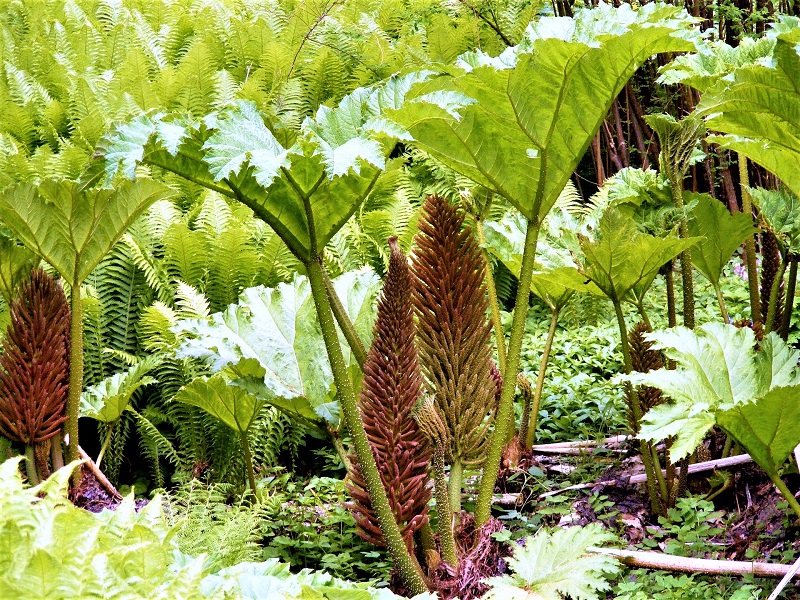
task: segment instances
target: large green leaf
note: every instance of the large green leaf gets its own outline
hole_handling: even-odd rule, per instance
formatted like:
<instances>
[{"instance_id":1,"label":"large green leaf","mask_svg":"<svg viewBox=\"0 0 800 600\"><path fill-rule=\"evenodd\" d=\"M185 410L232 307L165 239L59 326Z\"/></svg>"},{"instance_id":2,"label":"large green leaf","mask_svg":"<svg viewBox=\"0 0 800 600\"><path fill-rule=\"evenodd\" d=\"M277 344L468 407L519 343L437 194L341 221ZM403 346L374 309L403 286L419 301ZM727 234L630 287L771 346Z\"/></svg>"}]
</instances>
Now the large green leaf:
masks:
<instances>
[{"instance_id":1,"label":"large green leaf","mask_svg":"<svg viewBox=\"0 0 800 600\"><path fill-rule=\"evenodd\" d=\"M622 302L634 288L645 290L651 285L660 268L667 262L698 241L697 238L680 239L672 235L662 238L638 232L632 219L623 215L619 210L612 208L605 212L600 221L598 239L592 240L585 236L580 237L585 259L580 272L590 280L610 299L615 302Z\"/></svg>"},{"instance_id":2,"label":"large green leaf","mask_svg":"<svg viewBox=\"0 0 800 600\"><path fill-rule=\"evenodd\" d=\"M238 303L208 319L190 319L179 322L174 329L185 337L178 351L179 356L199 357L208 361L213 371L234 367L230 374L239 386L281 409L307 416L307 405L311 406L318 417L334 420L336 413L330 405L334 398L333 379L308 282L305 277L298 276L292 284L282 284L275 288L249 288L243 292ZM334 286L359 334L367 341L374 319L374 300L378 291L379 279L370 271L345 273L334 280ZM349 366L357 366L355 358L347 350L345 356ZM342 335L342 347L348 347Z\"/></svg>"},{"instance_id":3,"label":"large green leaf","mask_svg":"<svg viewBox=\"0 0 800 600\"><path fill-rule=\"evenodd\" d=\"M597 591L604 591L610 588L607 578L619 572L620 567L615 558L589 551L590 547L602 546L614 541L614 536L601 528L598 524L593 523L585 527L570 527L552 531L540 530L535 536L527 538L524 545L513 544L513 555L506 559L511 573L502 576L489 578L484 581L490 588L483 600L561 600L565 598L573 598L577 600L598 600Z\"/></svg>"},{"instance_id":4,"label":"large green leaf","mask_svg":"<svg viewBox=\"0 0 800 600\"><path fill-rule=\"evenodd\" d=\"M571 254L567 249L548 243L547 235L544 231L539 242L537 257L537 270L532 274L531 291L553 309L561 310L576 291L589 293L602 296L602 292L578 272ZM525 235L525 226L519 213L508 213L499 221L488 221L484 223L485 234L488 250L501 261L510 272L519 278L521 269Z\"/></svg>"},{"instance_id":5,"label":"large green leaf","mask_svg":"<svg viewBox=\"0 0 800 600\"><path fill-rule=\"evenodd\" d=\"M101 153L105 156L105 179L110 183L119 173L133 179L137 164L147 163L175 172L201 185L242 201L275 230L294 253L305 261L317 256L369 193L394 146L394 139L408 135L380 115L385 109L398 107L411 83L425 78L428 74L421 72L390 80L377 88L360 88L344 98L336 108L321 106L313 119L306 119L294 144L285 149L267 126L253 102L242 102L193 122L162 113L140 117L117 128L102 144Z\"/></svg>"},{"instance_id":6,"label":"large green leaf","mask_svg":"<svg viewBox=\"0 0 800 600\"><path fill-rule=\"evenodd\" d=\"M675 435L669 458L674 462L691 453L705 434L718 420L720 414L757 402L773 389L799 386L800 378L797 368L800 353L791 349L774 332L766 336L759 351L755 350L755 337L751 329L711 322L694 331L681 327L655 332L648 335L657 348L663 349L667 357L677 363L677 370L663 369L642 373L633 373L624 377L636 385L646 385L658 388L674 403L660 405L651 409L644 415L640 437L657 442Z\"/></svg>"},{"instance_id":7,"label":"large green leaf","mask_svg":"<svg viewBox=\"0 0 800 600\"><path fill-rule=\"evenodd\" d=\"M658 81L664 84L684 84L704 93L718 83L721 77L740 67L749 66L768 58L772 54L775 44L775 39L771 37L752 38L742 37L735 48L721 41L716 41L702 48L700 52L680 55L661 69L662 74Z\"/></svg>"},{"instance_id":8,"label":"large green leaf","mask_svg":"<svg viewBox=\"0 0 800 600\"><path fill-rule=\"evenodd\" d=\"M448 166L507 199L529 219L541 219L549 211L592 140L613 101L635 70L654 53L694 50L692 20L681 8L652 2L634 11L627 3L616 9L605 3L594 9L578 11L576 18L543 18L531 24L522 43L494 59L480 52L463 56L457 67L444 70L439 75L411 89L404 107L390 116L407 128L418 145Z\"/></svg>"},{"instance_id":9,"label":"large green leaf","mask_svg":"<svg viewBox=\"0 0 800 600\"><path fill-rule=\"evenodd\" d=\"M76 182L47 180L38 186L23 184L9 188L0 193L0 217L14 234L30 249L53 266L71 286L80 285L136 219L152 203L173 196L172 190L161 183L148 179L142 179L132 182L123 182L112 190L86 189Z\"/></svg>"},{"instance_id":10,"label":"large green leaf","mask_svg":"<svg viewBox=\"0 0 800 600\"><path fill-rule=\"evenodd\" d=\"M747 237L752 235L757 231L752 225L752 218L742 213L731 214L721 202L705 194L684 193L687 204L694 204L688 219L688 227L691 235L700 238L692 251L693 264L713 285L718 285L723 269L733 254Z\"/></svg>"},{"instance_id":11,"label":"large green leaf","mask_svg":"<svg viewBox=\"0 0 800 600\"><path fill-rule=\"evenodd\" d=\"M114 374L97 384L86 389L81 396L80 416L92 418L105 423L113 423L119 419L128 405L132 396L140 387L156 383L157 379L145 375L159 363L155 357L148 357L127 370Z\"/></svg>"},{"instance_id":12,"label":"large green leaf","mask_svg":"<svg viewBox=\"0 0 800 600\"><path fill-rule=\"evenodd\" d=\"M784 253L788 252L797 253L800 249L800 199L792 193L785 190L766 190L762 188L747 188L758 210L762 225L776 235L777 241Z\"/></svg>"},{"instance_id":13,"label":"large green leaf","mask_svg":"<svg viewBox=\"0 0 800 600\"><path fill-rule=\"evenodd\" d=\"M0 293L8 306L18 284L29 275L39 262L39 258L29 249L4 236L0 236Z\"/></svg>"},{"instance_id":14,"label":"large green leaf","mask_svg":"<svg viewBox=\"0 0 800 600\"><path fill-rule=\"evenodd\" d=\"M795 196L800 196L800 76L800 59L797 48L800 37L800 29L780 36L776 41L772 59L769 63L739 68L704 94L697 111L705 117L709 129L722 132L726 135L711 136L710 140L725 148L741 153L777 175Z\"/></svg>"},{"instance_id":15,"label":"large green leaf","mask_svg":"<svg viewBox=\"0 0 800 600\"><path fill-rule=\"evenodd\" d=\"M182 388L175 396L175 401L197 406L222 422L231 429L239 433L246 433L258 415L265 403L242 388L229 385L224 377L218 375L207 379L198 378Z\"/></svg>"},{"instance_id":16,"label":"large green leaf","mask_svg":"<svg viewBox=\"0 0 800 600\"><path fill-rule=\"evenodd\" d=\"M793 386L774 388L756 401L732 408L717 415L717 423L742 446L746 449L756 463L769 474L775 475L782 464L800 442L800 388Z\"/></svg>"}]
</instances>

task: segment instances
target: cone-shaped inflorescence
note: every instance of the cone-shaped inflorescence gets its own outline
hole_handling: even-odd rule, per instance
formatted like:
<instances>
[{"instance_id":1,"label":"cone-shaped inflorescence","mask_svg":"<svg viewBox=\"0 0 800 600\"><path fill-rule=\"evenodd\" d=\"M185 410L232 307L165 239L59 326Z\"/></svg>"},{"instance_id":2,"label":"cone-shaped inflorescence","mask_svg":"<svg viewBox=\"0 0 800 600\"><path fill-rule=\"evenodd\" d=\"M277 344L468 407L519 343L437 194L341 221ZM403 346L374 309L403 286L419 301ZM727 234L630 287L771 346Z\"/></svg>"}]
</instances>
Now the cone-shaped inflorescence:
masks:
<instances>
[{"instance_id":1,"label":"cone-shaped inflorescence","mask_svg":"<svg viewBox=\"0 0 800 600\"><path fill-rule=\"evenodd\" d=\"M762 261L761 284L760 294L761 300L761 320L763 325L768 326L767 322L768 312L772 294L774 281L779 276L781 259L779 248L775 235L770 231L764 231L761 233L762 255ZM782 318L783 292L783 286L778 287L778 296L775 300L775 314L774 323L780 323Z\"/></svg>"},{"instance_id":2,"label":"cone-shaped inflorescence","mask_svg":"<svg viewBox=\"0 0 800 600\"><path fill-rule=\"evenodd\" d=\"M11 322L8 328L3 353L0 357L0 434L12 440L22 442L36 451L40 445L59 433L66 418L65 411L69 378L69 307L62 289L53 279L39 268L32 273L30 279L20 286L20 297L10 305Z\"/></svg>"},{"instance_id":3,"label":"cone-shaped inflorescence","mask_svg":"<svg viewBox=\"0 0 800 600\"><path fill-rule=\"evenodd\" d=\"M391 249L389 267L378 309L372 345L363 368L364 378L359 403L361 415L391 507L407 545L411 548L413 534L428 521L427 506L431 496L429 472L431 449L412 414L421 393L422 384L415 341L412 295L413 284L407 260L397 244L397 237L388 239ZM385 546L357 458L353 456L350 489L359 536L379 546Z\"/></svg>"},{"instance_id":4,"label":"cone-shaped inflorescence","mask_svg":"<svg viewBox=\"0 0 800 600\"><path fill-rule=\"evenodd\" d=\"M660 352L652 348L653 342L645 339L645 334L650 332L650 328L643 322L638 322L631 330L628 336L632 367L633 371L645 373L649 371L663 368L663 359ZM648 410L663 402L662 394L659 389L647 386L638 387L638 392L643 414ZM629 409L628 414L629 425L633 434L638 433L639 425L633 417L633 411Z\"/></svg>"},{"instance_id":5,"label":"cone-shaped inflorescence","mask_svg":"<svg viewBox=\"0 0 800 600\"><path fill-rule=\"evenodd\" d=\"M417 339L422 367L429 393L433 396L449 431L448 458L459 465L480 465L484 459L489 427L496 408L496 382L493 376L490 343L491 331L487 318L488 301L484 281L486 265L471 230L463 227L464 215L440 196L428 196L421 214L412 265L416 278L415 303L418 319Z\"/></svg>"}]
</instances>

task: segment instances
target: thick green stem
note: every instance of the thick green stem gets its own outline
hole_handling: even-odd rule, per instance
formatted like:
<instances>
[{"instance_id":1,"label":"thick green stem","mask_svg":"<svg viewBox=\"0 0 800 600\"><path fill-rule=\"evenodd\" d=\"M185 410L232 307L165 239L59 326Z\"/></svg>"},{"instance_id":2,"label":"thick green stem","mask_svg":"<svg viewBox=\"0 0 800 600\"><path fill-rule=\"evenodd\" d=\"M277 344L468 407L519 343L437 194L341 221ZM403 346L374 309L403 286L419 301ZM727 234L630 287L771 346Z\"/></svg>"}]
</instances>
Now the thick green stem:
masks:
<instances>
[{"instance_id":1,"label":"thick green stem","mask_svg":"<svg viewBox=\"0 0 800 600\"><path fill-rule=\"evenodd\" d=\"M695 325L695 303L693 287L693 280L691 251L687 249L682 252L680 256L681 260L681 268L683 295L683 316L684 326L690 329L694 329ZM682 239L688 237L688 230L685 226L685 224L681 224L680 230Z\"/></svg>"},{"instance_id":2,"label":"thick green stem","mask_svg":"<svg viewBox=\"0 0 800 600\"><path fill-rule=\"evenodd\" d=\"M491 313L491 319L495 335L496 341L498 361L498 366L501 373L505 374L506 360L506 355L505 338L502 325L499 302L492 272L490 259L486 245L486 241L482 219L476 220L476 229L479 241L486 266L485 281L488 293Z\"/></svg>"},{"instance_id":3,"label":"thick green stem","mask_svg":"<svg viewBox=\"0 0 800 600\"><path fill-rule=\"evenodd\" d=\"M648 443L652 460L653 469L661 496L662 501L660 506L666 506L669 502L670 496L664 475L662 471L656 447L652 444Z\"/></svg>"},{"instance_id":4,"label":"thick green stem","mask_svg":"<svg viewBox=\"0 0 800 600\"><path fill-rule=\"evenodd\" d=\"M798 266L798 261L790 256L789 276L786 291L786 299L783 314L780 333L782 339L787 340L791 323L791 319L793 308L797 282Z\"/></svg>"},{"instance_id":5,"label":"thick green stem","mask_svg":"<svg viewBox=\"0 0 800 600\"><path fill-rule=\"evenodd\" d=\"M38 475L35 453L34 449L32 445L26 445L25 451L26 463L26 472L28 479L29 485L34 486L38 485L41 481Z\"/></svg>"},{"instance_id":6,"label":"thick green stem","mask_svg":"<svg viewBox=\"0 0 800 600\"><path fill-rule=\"evenodd\" d=\"M787 501L794 513L800 518L800 504L786 485L777 474L769 474L770 478Z\"/></svg>"},{"instance_id":7,"label":"thick green stem","mask_svg":"<svg viewBox=\"0 0 800 600\"><path fill-rule=\"evenodd\" d=\"M95 462L96 466L99 468L101 464L103 458L110 444L113 432L114 427L116 423L106 424L106 435L104 441L97 458Z\"/></svg>"},{"instance_id":8,"label":"thick green stem","mask_svg":"<svg viewBox=\"0 0 800 600\"><path fill-rule=\"evenodd\" d=\"M64 463L62 451L60 435L53 438L51 445L51 462L54 472L64 467Z\"/></svg>"},{"instance_id":9,"label":"thick green stem","mask_svg":"<svg viewBox=\"0 0 800 600\"><path fill-rule=\"evenodd\" d=\"M640 317L642 321L646 326L648 330L652 331L652 327L651 322L644 307L643 299L638 299L636 302L636 307Z\"/></svg>"},{"instance_id":10,"label":"thick green stem","mask_svg":"<svg viewBox=\"0 0 800 600\"><path fill-rule=\"evenodd\" d=\"M677 324L677 316L675 296L673 261L669 261L668 268L664 274L665 278L667 300L668 322L668 327L675 327Z\"/></svg>"},{"instance_id":11,"label":"thick green stem","mask_svg":"<svg viewBox=\"0 0 800 600\"><path fill-rule=\"evenodd\" d=\"M354 446L368 492L390 555L403 582L413 595L428 591L421 568L416 558L408 550L392 511L360 416L355 394L349 377L342 349L340 345L330 301L325 287L321 258L318 257L305 265L322 333L345 421L353 439Z\"/></svg>"},{"instance_id":12,"label":"thick green stem","mask_svg":"<svg viewBox=\"0 0 800 600\"><path fill-rule=\"evenodd\" d=\"M730 319L722 293L719 283L714 283L714 285L716 296L720 309L722 317L725 323L730 323Z\"/></svg>"},{"instance_id":13,"label":"thick green stem","mask_svg":"<svg viewBox=\"0 0 800 600\"><path fill-rule=\"evenodd\" d=\"M751 320L754 322L763 320L760 307L760 299L754 235L749 235L745 241L745 257L748 280L748 285L751 308ZM742 200L742 210L752 221L753 211L752 200L747 190L749 183L749 178L747 166L747 159L742 153L737 154L739 172L740 188Z\"/></svg>"},{"instance_id":14,"label":"thick green stem","mask_svg":"<svg viewBox=\"0 0 800 600\"><path fill-rule=\"evenodd\" d=\"M693 279L691 251L687 248L680 255L682 281L683 311L684 326L691 329L695 328L695 305ZM677 173L670 175L670 181L673 200L677 209L682 215L679 227L679 238L684 239L690 238L686 216L683 214L684 208L683 195L683 174Z\"/></svg>"},{"instance_id":15,"label":"thick green stem","mask_svg":"<svg viewBox=\"0 0 800 600\"><path fill-rule=\"evenodd\" d=\"M344 466L345 469L348 474L352 472L352 465L350 461L349 455L342 442L339 431L328 426L328 432L329 432L332 444Z\"/></svg>"},{"instance_id":16,"label":"thick green stem","mask_svg":"<svg viewBox=\"0 0 800 600\"><path fill-rule=\"evenodd\" d=\"M456 521L460 520L461 506L461 496L463 484L463 464L459 459L455 459L451 467L448 482L448 486L451 511Z\"/></svg>"},{"instance_id":17,"label":"thick green stem","mask_svg":"<svg viewBox=\"0 0 800 600\"><path fill-rule=\"evenodd\" d=\"M780 286L783 280L787 266L786 260L782 256L780 263L779 270L775 278L772 283L764 332L765 334L774 330L776 325L775 321L777 312L778 298L780 290Z\"/></svg>"},{"instance_id":18,"label":"thick green stem","mask_svg":"<svg viewBox=\"0 0 800 600\"><path fill-rule=\"evenodd\" d=\"M343 333L354 356L360 367L363 367L366 360L367 351L340 299L326 270L323 264L323 277L325 286L334 316L339 327Z\"/></svg>"},{"instance_id":19,"label":"thick green stem","mask_svg":"<svg viewBox=\"0 0 800 600\"><path fill-rule=\"evenodd\" d=\"M251 492L255 495L256 487L251 453L246 431L240 431L241 444L243 449L248 480Z\"/></svg>"},{"instance_id":20,"label":"thick green stem","mask_svg":"<svg viewBox=\"0 0 800 600\"><path fill-rule=\"evenodd\" d=\"M491 515L492 498L508 430L514 426L514 397L516 386L516 377L519 367L522 342L528 310L531 283L540 226L538 217L528 221L519 282L516 297L511 332L506 357L506 367L503 372L503 382L500 402L497 412L494 431L491 440L480 483L476 507L476 525L479 527L488 521Z\"/></svg>"},{"instance_id":21,"label":"thick green stem","mask_svg":"<svg viewBox=\"0 0 800 600\"><path fill-rule=\"evenodd\" d=\"M79 453L78 424L80 400L83 384L83 327L82 318L83 310L81 298L80 285L76 284L71 287L70 300L70 352L68 397L66 406L65 439L68 451L67 457L69 463L80 459ZM73 473L72 478L73 486L79 483L80 472L76 469Z\"/></svg>"},{"instance_id":22,"label":"thick green stem","mask_svg":"<svg viewBox=\"0 0 800 600\"><path fill-rule=\"evenodd\" d=\"M441 546L443 559L455 569L458 565L458 556L456 548L454 532L455 516L451 509L452 499L449 493L445 472L445 450L440 446L436 446L434 450L432 462L434 478L434 489L439 523L438 530Z\"/></svg>"},{"instance_id":23,"label":"thick green stem","mask_svg":"<svg viewBox=\"0 0 800 600\"><path fill-rule=\"evenodd\" d=\"M525 448L529 448L534 444L535 440L537 423L546 371L558 322L559 312L558 308L553 308L551 312L551 320L541 359L535 388L530 410L529 419L526 436L524 440Z\"/></svg>"},{"instance_id":24,"label":"thick green stem","mask_svg":"<svg viewBox=\"0 0 800 600\"><path fill-rule=\"evenodd\" d=\"M661 509L652 457L648 443L644 440L640 440L640 451L647 479L647 486L653 512L659 514ZM624 372L629 375L633 370L628 339L627 327L625 322L620 300L613 300L616 315L621 339L621 344L623 356ZM642 415L641 403L637 392L630 382L625 382L626 391L631 403L631 410L634 420L634 434L638 429Z\"/></svg>"}]
</instances>

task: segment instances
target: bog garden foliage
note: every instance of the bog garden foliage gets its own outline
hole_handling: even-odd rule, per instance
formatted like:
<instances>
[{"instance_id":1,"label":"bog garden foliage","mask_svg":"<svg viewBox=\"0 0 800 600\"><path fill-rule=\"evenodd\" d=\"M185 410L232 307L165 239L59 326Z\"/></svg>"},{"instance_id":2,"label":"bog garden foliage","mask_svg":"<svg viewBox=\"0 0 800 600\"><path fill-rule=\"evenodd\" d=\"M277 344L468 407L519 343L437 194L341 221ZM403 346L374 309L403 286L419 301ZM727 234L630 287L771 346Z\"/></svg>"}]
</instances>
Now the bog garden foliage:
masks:
<instances>
[{"instance_id":1,"label":"bog garden foliage","mask_svg":"<svg viewBox=\"0 0 800 600\"><path fill-rule=\"evenodd\" d=\"M671 586L628 571L603 546L628 542L654 548L666 535L688 536L674 521L698 505L691 464L746 452L784 499L781 506L800 518L792 453L800 445L797 335L794 302L800 241L797 93L800 84L799 19L789 14L751 15L734 28L734 5L686 8L666 3L574 6L567 2L203 0L107 1L0 0L0 323L5 331L0 371L0 596L40 597L301 598L632 598ZM630 531L611 527L615 503L595 494L585 510L560 516L550 473L596 478L605 466L601 448L580 466L539 462L536 443L620 436L643 476L641 512L653 525L634 543ZM518 510L502 514L497 492L522 480ZM737 491L733 475L710 477L708 500ZM673 595L711 593L724 583L686 579ZM721 517L711 508L693 521L708 539L725 531L705 523ZM758 597L753 582L733 587L737 598ZM573 524L590 511L595 522L551 530L540 525ZM115 509L95 515L73 504L94 507L98 501ZM706 551L680 541L663 547Z\"/></svg>"}]
</instances>

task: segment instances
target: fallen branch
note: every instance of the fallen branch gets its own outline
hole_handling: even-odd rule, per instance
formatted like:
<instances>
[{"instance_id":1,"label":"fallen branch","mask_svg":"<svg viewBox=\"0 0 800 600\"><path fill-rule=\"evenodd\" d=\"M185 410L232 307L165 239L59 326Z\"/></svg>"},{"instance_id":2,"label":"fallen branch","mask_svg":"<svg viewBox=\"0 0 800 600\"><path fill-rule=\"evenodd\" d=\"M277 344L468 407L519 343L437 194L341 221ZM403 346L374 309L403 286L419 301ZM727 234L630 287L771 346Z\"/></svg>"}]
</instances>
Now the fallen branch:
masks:
<instances>
[{"instance_id":1,"label":"fallen branch","mask_svg":"<svg viewBox=\"0 0 800 600\"><path fill-rule=\"evenodd\" d=\"M121 495L97 466L93 459L79 446L78 449L80 458L84 461L86 465L101 485L107 490L114 500L122 501L123 497Z\"/></svg>"},{"instance_id":2,"label":"fallen branch","mask_svg":"<svg viewBox=\"0 0 800 600\"><path fill-rule=\"evenodd\" d=\"M712 575L752 575L756 577L763 577L778 578L786 576L792 569L792 565L756 562L702 559L669 555L655 552L637 551L590 547L588 551L614 557L624 564L631 566L687 573L700 573Z\"/></svg>"},{"instance_id":3,"label":"fallen branch","mask_svg":"<svg viewBox=\"0 0 800 600\"><path fill-rule=\"evenodd\" d=\"M599 485L622 485L644 483L646 479L646 474L638 474L625 478L599 481L574 485L540 494L536 499L542 499L569 491L589 489ZM692 474L731 467L752 462L750 454L741 454L736 456L693 464L688 466L688 474ZM521 494L505 494L494 499L495 504L502 505L516 505L519 501Z\"/></svg>"},{"instance_id":4,"label":"fallen branch","mask_svg":"<svg viewBox=\"0 0 800 600\"><path fill-rule=\"evenodd\" d=\"M542 452L547 453L548 451L565 448L584 448L597 446L598 442L593 440L583 440L579 441L560 442L545 444L536 444L530 447L533 452ZM626 435L618 435L601 440L598 445L611 446L616 446L630 438Z\"/></svg>"}]
</instances>

